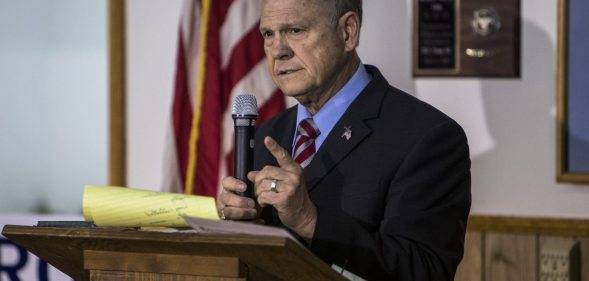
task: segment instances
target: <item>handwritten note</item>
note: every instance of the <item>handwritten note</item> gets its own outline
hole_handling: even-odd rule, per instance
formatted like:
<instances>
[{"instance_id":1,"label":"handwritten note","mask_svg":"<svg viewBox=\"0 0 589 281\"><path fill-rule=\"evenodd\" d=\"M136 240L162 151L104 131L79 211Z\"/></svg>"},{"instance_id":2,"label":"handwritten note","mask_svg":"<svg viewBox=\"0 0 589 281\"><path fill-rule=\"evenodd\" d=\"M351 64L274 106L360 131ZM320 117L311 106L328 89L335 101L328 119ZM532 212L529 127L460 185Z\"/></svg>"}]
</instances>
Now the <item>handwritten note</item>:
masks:
<instances>
[{"instance_id":1,"label":"handwritten note","mask_svg":"<svg viewBox=\"0 0 589 281\"><path fill-rule=\"evenodd\" d=\"M85 186L83 198L83 213L86 221L93 221L96 225L103 226L138 227L151 226L174 227L189 227L183 217L188 216L214 220L219 220L213 197L178 194L128 188L100 186Z\"/></svg>"}]
</instances>

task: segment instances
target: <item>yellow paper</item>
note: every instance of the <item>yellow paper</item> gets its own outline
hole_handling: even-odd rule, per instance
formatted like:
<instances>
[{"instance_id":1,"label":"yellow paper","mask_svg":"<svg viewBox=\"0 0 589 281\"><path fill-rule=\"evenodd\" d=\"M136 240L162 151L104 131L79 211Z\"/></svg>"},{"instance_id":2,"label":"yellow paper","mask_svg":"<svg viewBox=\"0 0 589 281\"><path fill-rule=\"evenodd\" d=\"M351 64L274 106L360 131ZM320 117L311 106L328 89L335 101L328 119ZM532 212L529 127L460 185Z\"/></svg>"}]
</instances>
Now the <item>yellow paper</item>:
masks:
<instances>
[{"instance_id":1,"label":"yellow paper","mask_svg":"<svg viewBox=\"0 0 589 281\"><path fill-rule=\"evenodd\" d=\"M130 188L99 186L85 186L83 198L83 213L86 221L94 221L95 225L102 226L139 227L150 226L173 227L188 227L189 225L184 221L183 216L188 216L215 220L219 219L215 205L215 199L212 197L160 192Z\"/></svg>"}]
</instances>

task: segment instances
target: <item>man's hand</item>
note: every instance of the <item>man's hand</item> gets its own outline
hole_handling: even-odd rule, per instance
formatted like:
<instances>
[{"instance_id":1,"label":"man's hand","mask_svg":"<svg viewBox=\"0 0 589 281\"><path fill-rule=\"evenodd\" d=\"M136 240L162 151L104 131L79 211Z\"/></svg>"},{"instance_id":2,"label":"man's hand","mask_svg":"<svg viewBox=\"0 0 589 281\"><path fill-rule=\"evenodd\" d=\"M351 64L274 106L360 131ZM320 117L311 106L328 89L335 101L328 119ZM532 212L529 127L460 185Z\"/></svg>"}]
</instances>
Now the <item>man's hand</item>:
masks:
<instances>
[{"instance_id":1,"label":"man's hand","mask_svg":"<svg viewBox=\"0 0 589 281\"><path fill-rule=\"evenodd\" d=\"M216 203L220 218L222 219L241 220L250 220L258 217L258 211L256 208L254 199L240 196L234 193L237 192L244 192L246 189L246 184L243 182L233 177L225 177L222 181L223 190L217 197Z\"/></svg>"},{"instance_id":2,"label":"man's hand","mask_svg":"<svg viewBox=\"0 0 589 281\"><path fill-rule=\"evenodd\" d=\"M255 183L255 192L259 206L271 205L276 209L283 224L298 233L301 237L309 239L313 237L317 216L317 211L315 206L309 198L303 175L303 170L301 166L293 160L289 153L277 144L275 140L270 137L266 137L263 142L267 148L276 159L280 167L266 166L260 171L253 171L248 174L248 178ZM271 188L274 181L276 187L274 191Z\"/></svg>"}]
</instances>

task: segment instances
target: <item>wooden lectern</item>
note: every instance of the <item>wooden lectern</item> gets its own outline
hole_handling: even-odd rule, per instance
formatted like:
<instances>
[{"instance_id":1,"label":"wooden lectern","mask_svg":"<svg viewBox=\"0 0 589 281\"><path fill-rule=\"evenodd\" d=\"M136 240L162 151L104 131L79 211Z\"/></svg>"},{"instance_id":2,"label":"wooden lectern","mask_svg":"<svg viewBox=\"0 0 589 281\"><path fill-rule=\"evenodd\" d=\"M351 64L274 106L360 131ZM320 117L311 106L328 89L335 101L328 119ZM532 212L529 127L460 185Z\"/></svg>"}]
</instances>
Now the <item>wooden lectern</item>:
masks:
<instances>
[{"instance_id":1,"label":"wooden lectern","mask_svg":"<svg viewBox=\"0 0 589 281\"><path fill-rule=\"evenodd\" d=\"M199 234L192 232L163 232L116 228L63 228L5 225L2 234L76 280L128 280L173 281L196 280L200 281L275 280L347 280L306 249L288 238L265 236L218 234Z\"/></svg>"}]
</instances>

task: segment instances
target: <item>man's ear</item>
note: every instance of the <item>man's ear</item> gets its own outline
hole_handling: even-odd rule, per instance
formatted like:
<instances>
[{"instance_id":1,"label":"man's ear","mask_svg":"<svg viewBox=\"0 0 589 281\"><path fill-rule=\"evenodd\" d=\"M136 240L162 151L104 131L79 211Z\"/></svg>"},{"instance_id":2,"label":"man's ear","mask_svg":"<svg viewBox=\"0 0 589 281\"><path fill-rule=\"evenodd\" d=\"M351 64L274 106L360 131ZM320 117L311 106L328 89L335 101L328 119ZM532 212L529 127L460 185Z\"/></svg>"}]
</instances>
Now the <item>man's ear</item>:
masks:
<instances>
[{"instance_id":1,"label":"man's ear","mask_svg":"<svg viewBox=\"0 0 589 281\"><path fill-rule=\"evenodd\" d=\"M344 41L346 51L352 51L358 46L359 42L360 28L361 26L359 16L355 12L349 11L340 17L338 24L339 25L342 38Z\"/></svg>"}]
</instances>

